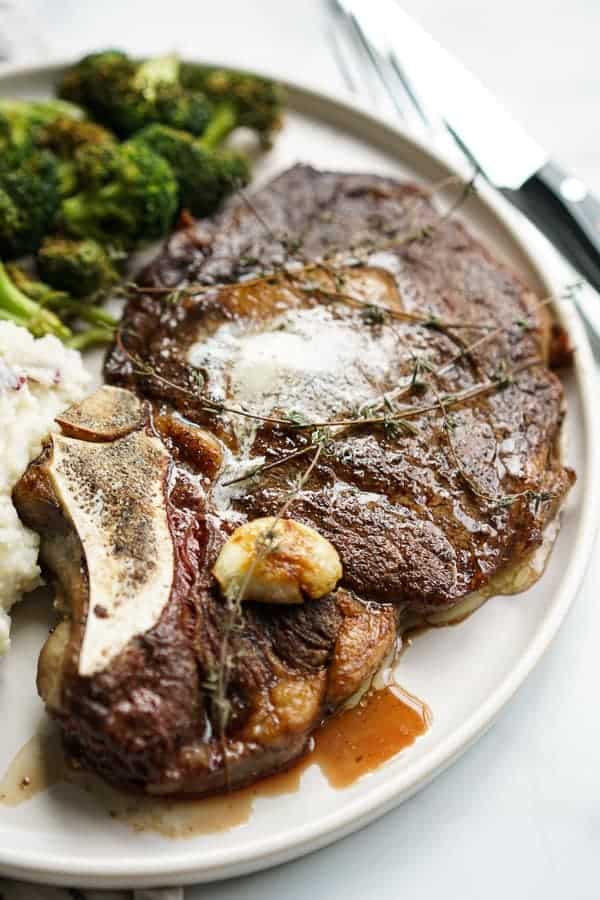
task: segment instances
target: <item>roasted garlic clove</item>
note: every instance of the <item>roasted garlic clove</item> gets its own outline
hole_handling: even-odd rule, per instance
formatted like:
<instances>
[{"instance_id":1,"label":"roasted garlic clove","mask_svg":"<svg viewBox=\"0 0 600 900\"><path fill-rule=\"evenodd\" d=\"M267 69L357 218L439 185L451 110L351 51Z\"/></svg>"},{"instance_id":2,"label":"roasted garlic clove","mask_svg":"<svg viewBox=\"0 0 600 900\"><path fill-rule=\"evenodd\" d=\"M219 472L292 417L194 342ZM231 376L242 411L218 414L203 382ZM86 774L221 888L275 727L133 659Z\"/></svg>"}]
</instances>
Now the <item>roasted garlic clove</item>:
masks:
<instances>
[{"instance_id":1,"label":"roasted garlic clove","mask_svg":"<svg viewBox=\"0 0 600 900\"><path fill-rule=\"evenodd\" d=\"M250 601L280 604L301 604L306 599L318 599L333 590L342 575L342 566L338 553L332 544L315 530L292 519L277 519L273 517L264 517L249 522L236 529L222 548L213 570L215 576L225 596L232 600Z\"/></svg>"}]
</instances>

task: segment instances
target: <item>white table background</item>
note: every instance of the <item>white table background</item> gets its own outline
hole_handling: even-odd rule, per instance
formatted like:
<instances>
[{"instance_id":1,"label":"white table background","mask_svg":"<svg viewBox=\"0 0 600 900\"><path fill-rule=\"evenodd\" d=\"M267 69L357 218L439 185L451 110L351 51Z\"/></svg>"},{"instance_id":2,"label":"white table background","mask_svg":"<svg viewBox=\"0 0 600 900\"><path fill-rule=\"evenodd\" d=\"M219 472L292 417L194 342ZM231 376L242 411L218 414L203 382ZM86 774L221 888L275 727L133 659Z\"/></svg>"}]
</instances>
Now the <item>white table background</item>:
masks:
<instances>
[{"instance_id":1,"label":"white table background","mask_svg":"<svg viewBox=\"0 0 600 900\"><path fill-rule=\"evenodd\" d=\"M521 900L597 900L600 896L598 861L600 857L600 702L600 606L597 597L600 574L600 543L576 605L551 649L487 736L420 794L360 833L304 859L261 874L186 891L186 900L301 900L378 898ZM555 157L600 192L600 0L404 0L404 6L477 73ZM346 92L324 37L322 8L317 0L109 0L21 0L17 8L28 15L52 56L73 56L94 46L113 45L150 52L172 49L258 68L342 94ZM35 41L21 44L21 54L35 51ZM11 40L4 29L0 42ZM18 895L29 900L34 893Z\"/></svg>"}]
</instances>

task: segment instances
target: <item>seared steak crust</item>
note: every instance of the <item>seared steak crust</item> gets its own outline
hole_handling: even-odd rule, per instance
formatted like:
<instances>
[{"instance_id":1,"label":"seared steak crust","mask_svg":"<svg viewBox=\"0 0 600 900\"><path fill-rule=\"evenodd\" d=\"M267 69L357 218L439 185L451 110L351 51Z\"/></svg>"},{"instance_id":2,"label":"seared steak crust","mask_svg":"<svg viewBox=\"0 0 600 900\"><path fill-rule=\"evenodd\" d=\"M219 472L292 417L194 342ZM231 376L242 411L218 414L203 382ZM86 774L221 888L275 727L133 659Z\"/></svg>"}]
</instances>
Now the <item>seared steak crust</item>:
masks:
<instances>
[{"instance_id":1,"label":"seared steak crust","mask_svg":"<svg viewBox=\"0 0 600 900\"><path fill-rule=\"evenodd\" d=\"M67 748L79 764L122 786L153 792L208 792L247 782L289 764L305 750L312 730L372 675L392 646L404 614L422 615L450 607L535 548L575 476L561 465L557 447L564 407L561 384L545 363L549 341L549 317L523 283L496 260L453 218L444 221L419 188L376 176L323 173L299 165L277 179L251 199L234 198L216 220L181 227L143 277L148 290L128 300L120 338L106 359L106 379L151 401L143 428L160 437L172 457L165 495L176 560L171 598L154 628L134 638L104 671L85 678L77 674L82 624L90 613L85 603L85 562L47 481L48 450L27 472L14 495L24 522L44 534L61 532L62 591L84 597L68 632L57 685L49 675L58 653L50 644L40 667L40 689L63 731ZM202 346L213 347L222 333L243 340L290 330L305 338L307 324L332 338L331 371L314 359L315 378L301 389L327 421L357 415L346 397L369 403L426 370L428 382L402 399L403 404L432 407L414 419L417 430L367 426L334 431L310 479L289 508L288 515L316 529L334 545L343 561L343 579L334 593L296 608L249 603L229 645L233 662L228 687L229 716L223 740L214 708L214 672L223 640L225 604L210 572L225 539L244 520L277 514L311 457L308 452L228 490L222 485L234 463L271 462L310 445L311 432L210 411L206 397L240 406L233 388L234 351L226 341L202 362ZM317 286L297 272L258 278L256 269L278 268L295 253L304 261L346 252L336 277L319 270ZM487 331L435 327L434 319L501 327L486 341L434 379L430 373ZM440 399L503 373L507 385L444 411ZM347 293L401 311L431 316L428 324L366 315L364 307L338 295ZM354 266L352 249L405 233L417 235L373 255L366 265ZM280 386L270 394L269 416L286 416L297 399ZM50 538L41 542L47 568L56 573L60 566ZM205 288L171 295L159 289L197 284ZM344 354L348 344L358 349L350 361ZM197 438L205 428L214 443ZM538 357L538 364L509 373ZM418 357L428 366L414 372Z\"/></svg>"}]
</instances>

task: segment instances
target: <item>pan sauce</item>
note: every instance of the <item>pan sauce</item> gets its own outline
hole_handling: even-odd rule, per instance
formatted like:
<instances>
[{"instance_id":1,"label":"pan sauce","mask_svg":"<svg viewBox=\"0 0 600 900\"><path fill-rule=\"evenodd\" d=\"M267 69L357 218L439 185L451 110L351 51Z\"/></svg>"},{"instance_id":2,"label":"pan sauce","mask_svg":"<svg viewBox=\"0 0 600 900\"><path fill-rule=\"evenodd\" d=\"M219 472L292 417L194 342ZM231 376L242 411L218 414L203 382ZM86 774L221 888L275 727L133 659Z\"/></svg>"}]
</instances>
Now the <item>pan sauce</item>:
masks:
<instances>
[{"instance_id":1,"label":"pan sauce","mask_svg":"<svg viewBox=\"0 0 600 900\"><path fill-rule=\"evenodd\" d=\"M139 831L151 830L172 839L222 831L242 825L250 818L255 800L294 793L298 790L304 771L316 763L334 789L347 787L382 764L413 743L429 727L430 715L424 704L394 686L371 693L353 708L337 715L317 732L310 753L289 771L268 777L252 786L226 795L196 800L164 800L122 793L102 783L96 778L69 770L60 751L58 736L43 729L19 751L0 782L0 805L17 806L60 782L68 782L93 795L95 801L112 817Z\"/></svg>"}]
</instances>

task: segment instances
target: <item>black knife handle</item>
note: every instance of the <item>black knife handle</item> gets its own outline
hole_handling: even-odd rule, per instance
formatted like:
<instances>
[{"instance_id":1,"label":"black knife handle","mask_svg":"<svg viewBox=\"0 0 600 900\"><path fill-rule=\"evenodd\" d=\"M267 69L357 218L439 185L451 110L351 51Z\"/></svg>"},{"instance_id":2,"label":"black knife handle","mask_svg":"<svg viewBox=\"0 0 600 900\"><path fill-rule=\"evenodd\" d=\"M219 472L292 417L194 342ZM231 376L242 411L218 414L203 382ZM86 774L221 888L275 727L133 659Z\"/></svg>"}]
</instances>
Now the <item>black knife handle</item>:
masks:
<instances>
[{"instance_id":1,"label":"black knife handle","mask_svg":"<svg viewBox=\"0 0 600 900\"><path fill-rule=\"evenodd\" d=\"M518 190L505 192L511 201L528 216L569 261L596 289L600 291L600 203L579 180L568 175L552 162L548 162Z\"/></svg>"}]
</instances>

